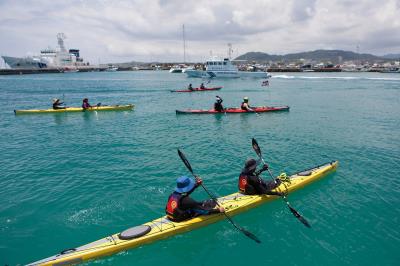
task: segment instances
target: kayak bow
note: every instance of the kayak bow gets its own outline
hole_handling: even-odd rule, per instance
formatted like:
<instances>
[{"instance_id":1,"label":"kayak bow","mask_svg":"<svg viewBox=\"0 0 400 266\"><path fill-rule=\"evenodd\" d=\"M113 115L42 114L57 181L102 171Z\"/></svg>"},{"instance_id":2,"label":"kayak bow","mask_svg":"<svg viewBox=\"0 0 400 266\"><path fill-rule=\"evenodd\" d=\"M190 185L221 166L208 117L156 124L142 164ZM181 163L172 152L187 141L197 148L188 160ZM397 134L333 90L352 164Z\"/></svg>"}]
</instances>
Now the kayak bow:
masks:
<instances>
[{"instance_id":1,"label":"kayak bow","mask_svg":"<svg viewBox=\"0 0 400 266\"><path fill-rule=\"evenodd\" d=\"M68 107L64 109L45 109L39 110L41 109L23 110L14 110L15 115L26 114L35 114L60 113L73 112L94 111L115 111L132 110L134 107L134 105L130 104L126 105L120 105L100 106L94 106L85 110L83 108L79 107Z\"/></svg>"},{"instance_id":2,"label":"kayak bow","mask_svg":"<svg viewBox=\"0 0 400 266\"><path fill-rule=\"evenodd\" d=\"M65 250L51 257L29 264L30 265L68 265L81 263L85 261L103 256L109 255L146 244L182 233L217 222L226 218L223 213L201 216L182 222L173 222L169 220L164 216L142 225L131 228L124 231L76 248ZM297 173L292 175L275 190L280 191L292 192L320 179L337 168L338 161L332 161ZM239 193L234 193L227 196L218 198L218 203L224 207L227 215L232 216L256 207L264 203L277 199L277 196L265 195L246 195Z\"/></svg>"},{"instance_id":3,"label":"kayak bow","mask_svg":"<svg viewBox=\"0 0 400 266\"><path fill-rule=\"evenodd\" d=\"M199 110L194 109L182 110L176 110L176 114L214 114L235 113L258 113L263 112L284 111L289 111L289 106L282 106L274 107L263 106L259 107L251 107L254 112L245 110L243 110L240 108L227 108L220 112L213 109L208 110L204 110L198 109Z\"/></svg>"}]
</instances>

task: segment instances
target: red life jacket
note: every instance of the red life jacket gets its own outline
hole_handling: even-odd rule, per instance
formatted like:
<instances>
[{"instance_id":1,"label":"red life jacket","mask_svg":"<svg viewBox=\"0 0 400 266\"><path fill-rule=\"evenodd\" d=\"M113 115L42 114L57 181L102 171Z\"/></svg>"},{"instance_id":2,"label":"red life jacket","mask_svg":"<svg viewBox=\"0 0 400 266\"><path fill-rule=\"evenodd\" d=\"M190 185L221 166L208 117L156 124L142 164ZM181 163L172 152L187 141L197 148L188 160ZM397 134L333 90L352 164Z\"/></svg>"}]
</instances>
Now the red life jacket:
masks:
<instances>
[{"instance_id":1,"label":"red life jacket","mask_svg":"<svg viewBox=\"0 0 400 266\"><path fill-rule=\"evenodd\" d=\"M193 213L189 210L182 210L181 207L182 203L181 203L183 198L187 196L188 195L183 195L179 193L175 192L173 193L172 193L168 199L168 201L166 207L166 212L167 216L171 221L178 222L186 220L191 218Z\"/></svg>"},{"instance_id":2,"label":"red life jacket","mask_svg":"<svg viewBox=\"0 0 400 266\"><path fill-rule=\"evenodd\" d=\"M246 191L246 186L248 182L247 177L247 175L241 174L239 177L239 181L238 185L240 192L241 192L245 193Z\"/></svg>"},{"instance_id":3,"label":"red life jacket","mask_svg":"<svg viewBox=\"0 0 400 266\"><path fill-rule=\"evenodd\" d=\"M180 203L182 196L181 194L177 193L172 193L168 199L168 201L166 207L166 214L171 218L175 218L176 214L176 209L179 208Z\"/></svg>"}]
</instances>

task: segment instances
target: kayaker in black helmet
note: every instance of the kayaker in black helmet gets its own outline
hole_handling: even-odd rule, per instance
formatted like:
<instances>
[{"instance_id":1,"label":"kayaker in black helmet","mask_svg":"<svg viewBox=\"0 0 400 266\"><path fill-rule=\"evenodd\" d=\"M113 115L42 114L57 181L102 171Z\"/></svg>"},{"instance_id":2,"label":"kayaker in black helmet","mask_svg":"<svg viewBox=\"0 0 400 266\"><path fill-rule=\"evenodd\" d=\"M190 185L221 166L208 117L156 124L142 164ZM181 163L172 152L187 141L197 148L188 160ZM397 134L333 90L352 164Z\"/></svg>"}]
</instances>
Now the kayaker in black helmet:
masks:
<instances>
[{"instance_id":1,"label":"kayaker in black helmet","mask_svg":"<svg viewBox=\"0 0 400 266\"><path fill-rule=\"evenodd\" d=\"M268 181L263 180L259 175L264 171L268 169L268 165L264 164L262 168L258 171L256 171L257 165L257 161L254 159L248 159L245 163L245 165L239 177L239 181L238 185L241 192L247 195L259 195L263 194L283 196L283 193L278 192L274 192L270 191L277 187L281 184L281 180L279 179Z\"/></svg>"},{"instance_id":2,"label":"kayaker in black helmet","mask_svg":"<svg viewBox=\"0 0 400 266\"><path fill-rule=\"evenodd\" d=\"M204 83L201 83L200 88L201 89L205 89Z\"/></svg>"},{"instance_id":3,"label":"kayaker in black helmet","mask_svg":"<svg viewBox=\"0 0 400 266\"><path fill-rule=\"evenodd\" d=\"M60 99L56 98L54 99L53 100L53 105L52 103L53 109L57 110L55 109L64 109L67 107L63 105L64 103L65 102L61 102Z\"/></svg>"},{"instance_id":4,"label":"kayaker in black helmet","mask_svg":"<svg viewBox=\"0 0 400 266\"><path fill-rule=\"evenodd\" d=\"M197 187L201 185L202 181L199 177L196 181L193 179L186 176L182 176L177 179L177 185L174 192L169 196L168 201L166 207L166 213L168 218L173 221L178 222L186 220L194 217L200 215L205 215L223 212L225 211L223 207L218 207L213 200L208 200L201 202L196 201L189 196Z\"/></svg>"},{"instance_id":5,"label":"kayaker in black helmet","mask_svg":"<svg viewBox=\"0 0 400 266\"><path fill-rule=\"evenodd\" d=\"M194 90L191 83L190 83L187 89L191 91L193 91Z\"/></svg>"},{"instance_id":6,"label":"kayaker in black helmet","mask_svg":"<svg viewBox=\"0 0 400 266\"><path fill-rule=\"evenodd\" d=\"M223 112L224 111L223 104L222 106L223 99L221 98L222 97L216 96L216 102L214 104L214 110L219 112Z\"/></svg>"},{"instance_id":7,"label":"kayaker in black helmet","mask_svg":"<svg viewBox=\"0 0 400 266\"><path fill-rule=\"evenodd\" d=\"M241 109L244 110L252 112L254 112L254 110L250 107L249 103L249 99L248 97L244 97L243 100L242 104L241 105Z\"/></svg>"}]
</instances>

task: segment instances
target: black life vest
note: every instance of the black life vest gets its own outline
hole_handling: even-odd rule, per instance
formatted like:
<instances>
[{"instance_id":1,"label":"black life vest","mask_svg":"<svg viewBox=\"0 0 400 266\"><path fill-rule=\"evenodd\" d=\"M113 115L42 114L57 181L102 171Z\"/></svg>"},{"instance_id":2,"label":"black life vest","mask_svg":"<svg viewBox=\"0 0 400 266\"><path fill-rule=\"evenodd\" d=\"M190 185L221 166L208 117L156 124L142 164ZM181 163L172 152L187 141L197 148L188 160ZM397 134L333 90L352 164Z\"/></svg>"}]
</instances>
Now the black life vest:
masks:
<instances>
[{"instance_id":1,"label":"black life vest","mask_svg":"<svg viewBox=\"0 0 400 266\"><path fill-rule=\"evenodd\" d=\"M241 104L241 109L243 110L247 110L244 106L245 103L244 100Z\"/></svg>"},{"instance_id":2,"label":"black life vest","mask_svg":"<svg viewBox=\"0 0 400 266\"><path fill-rule=\"evenodd\" d=\"M219 111L217 112L222 112L223 110L222 101L218 101L214 103L214 110Z\"/></svg>"}]
</instances>

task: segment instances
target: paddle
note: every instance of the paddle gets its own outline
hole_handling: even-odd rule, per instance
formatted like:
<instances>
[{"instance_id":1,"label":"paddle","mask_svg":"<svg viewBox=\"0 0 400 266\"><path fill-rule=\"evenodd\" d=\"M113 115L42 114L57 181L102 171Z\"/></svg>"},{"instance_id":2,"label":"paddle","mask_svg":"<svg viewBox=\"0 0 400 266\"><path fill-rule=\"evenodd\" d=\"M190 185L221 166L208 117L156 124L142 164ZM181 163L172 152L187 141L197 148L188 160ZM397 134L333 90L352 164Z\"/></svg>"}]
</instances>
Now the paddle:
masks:
<instances>
[{"instance_id":1,"label":"paddle","mask_svg":"<svg viewBox=\"0 0 400 266\"><path fill-rule=\"evenodd\" d=\"M258 243L262 243L261 242L255 235L241 227L233 221L231 217L224 212L223 213L228 220L236 229L244 234L251 239ZM185 155L178 149L178 154L181 159L187 168L191 173L196 180L198 180L198 177L195 175L191 166ZM216 204L220 207L221 207L217 200L208 190L201 182L201 185L206 192Z\"/></svg>"},{"instance_id":2,"label":"paddle","mask_svg":"<svg viewBox=\"0 0 400 266\"><path fill-rule=\"evenodd\" d=\"M287 199L285 195L283 195L282 198L285 202L292 213L299 221L303 223L306 227L311 228L311 227L307 220L299 214L299 212L294 209L290 204ZM252 146L254 150L263 163L266 164L262 156L261 150L257 142L253 137L252 140ZM274 179L274 178L271 172L268 167L268 172L273 181Z\"/></svg>"}]
</instances>

